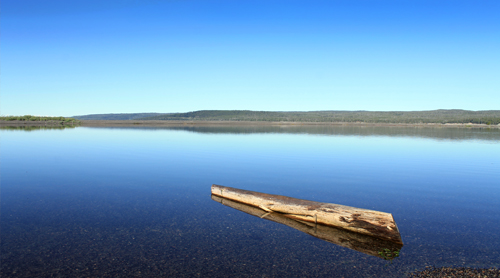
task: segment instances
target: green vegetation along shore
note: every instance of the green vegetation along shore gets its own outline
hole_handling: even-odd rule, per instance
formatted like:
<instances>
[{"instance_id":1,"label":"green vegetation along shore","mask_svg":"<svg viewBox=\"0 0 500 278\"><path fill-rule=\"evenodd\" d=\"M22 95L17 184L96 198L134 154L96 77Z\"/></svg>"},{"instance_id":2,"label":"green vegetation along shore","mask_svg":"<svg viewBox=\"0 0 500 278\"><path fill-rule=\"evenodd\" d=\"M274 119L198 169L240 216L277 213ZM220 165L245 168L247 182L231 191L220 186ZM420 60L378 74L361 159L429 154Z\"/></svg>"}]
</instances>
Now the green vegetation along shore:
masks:
<instances>
[{"instance_id":1,"label":"green vegetation along shore","mask_svg":"<svg viewBox=\"0 0 500 278\"><path fill-rule=\"evenodd\" d=\"M75 118L57 117L34 116L30 115L26 115L22 116L12 116L0 117L0 124L3 125L43 125L47 126L54 125L63 125L67 126L72 125L70 126L80 125L81 121Z\"/></svg>"},{"instance_id":2,"label":"green vegetation along shore","mask_svg":"<svg viewBox=\"0 0 500 278\"><path fill-rule=\"evenodd\" d=\"M354 123L409 124L477 124L496 125L500 124L500 110L477 111L463 110L443 110L421 111L323 111L297 112L280 112L260 111L238 110L202 110L193 112L181 113L140 113L118 114L99 114L79 116L74 116L75 119L84 120L139 120L143 121L154 120L179 121L249 121L272 122L331 122Z\"/></svg>"}]
</instances>

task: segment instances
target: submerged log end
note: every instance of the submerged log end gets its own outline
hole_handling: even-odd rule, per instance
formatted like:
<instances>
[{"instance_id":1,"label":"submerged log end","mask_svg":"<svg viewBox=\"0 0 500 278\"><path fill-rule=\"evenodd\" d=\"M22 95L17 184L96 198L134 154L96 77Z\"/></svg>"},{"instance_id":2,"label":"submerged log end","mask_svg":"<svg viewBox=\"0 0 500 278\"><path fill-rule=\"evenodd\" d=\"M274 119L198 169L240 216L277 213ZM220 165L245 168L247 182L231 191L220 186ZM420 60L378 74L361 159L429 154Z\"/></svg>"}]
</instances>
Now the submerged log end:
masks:
<instances>
[{"instance_id":1,"label":"submerged log end","mask_svg":"<svg viewBox=\"0 0 500 278\"><path fill-rule=\"evenodd\" d=\"M390 214L390 215L392 219L392 223L393 225L391 229L393 230L394 238L393 236L395 242L399 244L403 245L403 243L399 229L396 223L392 214ZM389 229L389 226L388 227Z\"/></svg>"},{"instance_id":2,"label":"submerged log end","mask_svg":"<svg viewBox=\"0 0 500 278\"><path fill-rule=\"evenodd\" d=\"M403 244L400 233L393 216L391 213L380 212L376 211L368 210L363 211L362 209L353 208L355 213L353 213L346 211L338 216L330 215L323 215L324 218L329 218L322 221L323 222L332 223L333 226L336 226L353 231L373 236L392 241L399 244ZM338 220L337 225L334 220Z\"/></svg>"}]
</instances>

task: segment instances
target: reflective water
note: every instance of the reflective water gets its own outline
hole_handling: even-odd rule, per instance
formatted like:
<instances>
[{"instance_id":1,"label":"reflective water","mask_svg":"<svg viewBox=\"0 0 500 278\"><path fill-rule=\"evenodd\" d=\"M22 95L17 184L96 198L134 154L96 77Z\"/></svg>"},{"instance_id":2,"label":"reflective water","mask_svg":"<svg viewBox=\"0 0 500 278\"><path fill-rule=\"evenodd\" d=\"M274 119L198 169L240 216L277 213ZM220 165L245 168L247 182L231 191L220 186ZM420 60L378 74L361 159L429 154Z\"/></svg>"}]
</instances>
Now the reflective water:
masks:
<instances>
[{"instance_id":1,"label":"reflective water","mask_svg":"<svg viewBox=\"0 0 500 278\"><path fill-rule=\"evenodd\" d=\"M241 127L126 128L79 128L59 130L0 130L1 234L1 277L88 276L129 276L224 277L228 276L273 277L343 276L348 277L403 277L407 273L428 265L443 266L500 267L500 130L445 128L349 127L308 126L268 127L247 126ZM391 262L318 239L288 226L255 217L213 201L210 195L210 187L213 183L244 189L316 201L334 203L392 213L401 233L404 244L399 256Z\"/></svg>"}]
</instances>

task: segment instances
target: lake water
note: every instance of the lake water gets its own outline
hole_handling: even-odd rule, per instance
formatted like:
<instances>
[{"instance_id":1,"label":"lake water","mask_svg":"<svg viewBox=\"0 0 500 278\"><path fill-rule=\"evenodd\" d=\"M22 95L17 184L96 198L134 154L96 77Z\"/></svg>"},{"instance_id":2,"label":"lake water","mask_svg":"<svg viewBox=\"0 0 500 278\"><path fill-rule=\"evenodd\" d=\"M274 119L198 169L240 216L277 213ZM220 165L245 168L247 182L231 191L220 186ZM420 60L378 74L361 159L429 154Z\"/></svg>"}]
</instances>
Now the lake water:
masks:
<instances>
[{"instance_id":1,"label":"lake water","mask_svg":"<svg viewBox=\"0 0 500 278\"><path fill-rule=\"evenodd\" d=\"M369 127L289 126L277 127L228 127L138 128L94 128L82 127L59 130L0 130L1 210L1 277L114 277L119 276L158 277L162 276L179 277L403 277L408 273L429 266L500 267L500 129ZM324 241L284 225L256 217L211 200L210 188L212 184L393 213L404 243L398 258L388 261Z\"/></svg>"}]
</instances>

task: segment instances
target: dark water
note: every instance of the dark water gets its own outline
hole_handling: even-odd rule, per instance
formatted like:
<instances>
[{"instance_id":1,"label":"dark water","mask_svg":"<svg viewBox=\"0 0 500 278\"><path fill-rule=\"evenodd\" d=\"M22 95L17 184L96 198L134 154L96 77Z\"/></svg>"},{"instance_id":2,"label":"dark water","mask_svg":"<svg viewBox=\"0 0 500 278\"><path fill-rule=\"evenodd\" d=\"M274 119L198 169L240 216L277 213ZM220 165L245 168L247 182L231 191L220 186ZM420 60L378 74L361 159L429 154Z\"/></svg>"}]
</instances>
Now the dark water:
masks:
<instances>
[{"instance_id":1,"label":"dark water","mask_svg":"<svg viewBox=\"0 0 500 278\"><path fill-rule=\"evenodd\" d=\"M79 128L59 130L0 130L1 184L1 277L110 277L114 276L230 277L404 277L406 273L429 266L500 267L500 130L416 128L336 127L215 127L163 129L151 128ZM209 187L214 183L244 189L317 201L334 203L393 213L404 242L400 256L391 262L323 241L284 225L252 216L212 201Z\"/></svg>"}]
</instances>

